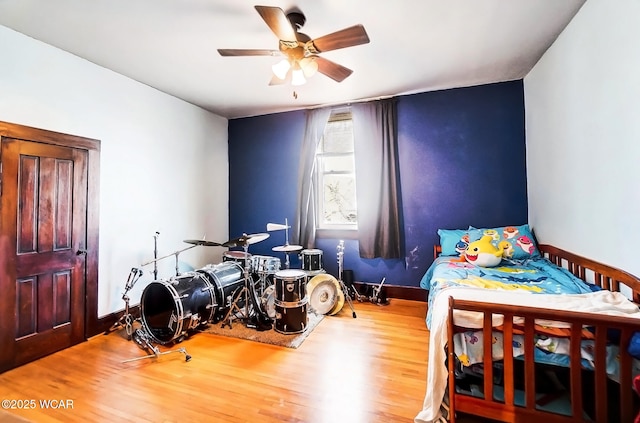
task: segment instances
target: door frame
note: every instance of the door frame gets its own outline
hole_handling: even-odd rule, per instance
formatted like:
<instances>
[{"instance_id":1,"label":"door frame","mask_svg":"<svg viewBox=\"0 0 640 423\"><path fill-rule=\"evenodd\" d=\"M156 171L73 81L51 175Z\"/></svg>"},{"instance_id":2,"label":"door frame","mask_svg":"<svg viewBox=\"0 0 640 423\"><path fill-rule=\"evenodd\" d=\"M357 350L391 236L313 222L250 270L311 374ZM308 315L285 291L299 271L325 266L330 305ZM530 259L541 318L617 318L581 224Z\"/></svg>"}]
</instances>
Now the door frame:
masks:
<instances>
[{"instance_id":1,"label":"door frame","mask_svg":"<svg viewBox=\"0 0 640 423\"><path fill-rule=\"evenodd\" d=\"M46 130L8 122L0 121L0 146L4 137L12 138L85 150L87 151L87 188L86 245L85 280L85 312L84 316L85 338L93 336L101 332L104 325L98 318L98 274L99 252L99 185L100 163L100 140ZM0 253L0 278L4 279L8 277L7 272L6 256ZM0 173L2 168L2 157L0 157ZM0 239L0 244L7 241ZM0 229L4 223L0 221Z\"/></svg>"}]
</instances>

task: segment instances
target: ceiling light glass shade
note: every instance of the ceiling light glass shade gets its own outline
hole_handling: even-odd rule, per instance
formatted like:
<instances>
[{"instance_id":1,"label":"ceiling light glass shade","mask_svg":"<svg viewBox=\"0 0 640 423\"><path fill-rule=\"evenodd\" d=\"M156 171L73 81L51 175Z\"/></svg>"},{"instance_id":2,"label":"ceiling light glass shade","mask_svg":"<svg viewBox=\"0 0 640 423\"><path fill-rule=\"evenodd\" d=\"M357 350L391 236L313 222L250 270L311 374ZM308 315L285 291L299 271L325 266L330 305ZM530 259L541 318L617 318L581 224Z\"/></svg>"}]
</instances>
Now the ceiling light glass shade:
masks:
<instances>
[{"instance_id":1,"label":"ceiling light glass shade","mask_svg":"<svg viewBox=\"0 0 640 423\"><path fill-rule=\"evenodd\" d=\"M298 68L293 70L292 73L292 77L291 84L295 86L302 85L306 82L306 81L303 70L298 67Z\"/></svg>"},{"instance_id":2,"label":"ceiling light glass shade","mask_svg":"<svg viewBox=\"0 0 640 423\"><path fill-rule=\"evenodd\" d=\"M304 74L307 78L311 77L316 73L318 69L318 65L316 61L313 59L309 57L305 57L299 62Z\"/></svg>"},{"instance_id":3,"label":"ceiling light glass shade","mask_svg":"<svg viewBox=\"0 0 640 423\"><path fill-rule=\"evenodd\" d=\"M290 64L288 60L287 59L283 59L283 60L272 66L272 70L275 76L282 80L284 80L290 68Z\"/></svg>"}]
</instances>

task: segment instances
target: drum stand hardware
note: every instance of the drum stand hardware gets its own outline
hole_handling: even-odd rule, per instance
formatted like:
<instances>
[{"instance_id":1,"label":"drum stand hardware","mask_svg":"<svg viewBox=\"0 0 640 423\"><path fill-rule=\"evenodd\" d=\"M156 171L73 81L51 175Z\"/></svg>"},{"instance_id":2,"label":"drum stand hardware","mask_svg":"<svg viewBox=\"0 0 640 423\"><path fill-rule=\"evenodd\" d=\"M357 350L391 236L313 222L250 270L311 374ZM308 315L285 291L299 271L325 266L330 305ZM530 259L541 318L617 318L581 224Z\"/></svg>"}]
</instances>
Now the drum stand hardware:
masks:
<instances>
[{"instance_id":1,"label":"drum stand hardware","mask_svg":"<svg viewBox=\"0 0 640 423\"><path fill-rule=\"evenodd\" d=\"M232 319L250 319L250 314L248 309L248 305L249 295L247 285L247 276L245 273L245 281L244 285L240 291L236 294L228 312L222 321L221 327L224 328L226 324L232 329ZM242 298L244 298L245 304L244 309L240 306L238 304ZM235 313L238 312L242 313L242 317L238 317Z\"/></svg>"},{"instance_id":2,"label":"drum stand hardware","mask_svg":"<svg viewBox=\"0 0 640 423\"><path fill-rule=\"evenodd\" d=\"M356 313L352 302L350 293L343 281L343 267L344 245L344 241L340 240L337 248L338 250L337 256L338 258L338 268L339 268L338 272L339 278L338 276L338 281L343 292L345 298L352 312L353 318L357 318Z\"/></svg>"},{"instance_id":3,"label":"drum stand hardware","mask_svg":"<svg viewBox=\"0 0 640 423\"><path fill-rule=\"evenodd\" d=\"M143 267L149 264L154 263L154 269L158 269L157 268L157 262L171 256L175 256L175 276L180 276L179 269L179 254L197 246L221 246L222 244L215 242L203 240L184 240L185 243L192 244L190 246L158 258L155 257L158 253L154 251L154 255L154 259L140 265ZM155 274L158 270L154 270L154 275L154 276L157 281L157 276Z\"/></svg>"},{"instance_id":4,"label":"drum stand hardware","mask_svg":"<svg viewBox=\"0 0 640 423\"><path fill-rule=\"evenodd\" d=\"M277 252L285 252L285 269L289 269L290 267L289 253L298 251L302 250L302 246L298 245L290 245L289 240L288 229L290 228L287 218L285 218L285 225L274 223L267 223L267 231L272 231L285 229L285 244L281 246L272 247L272 251Z\"/></svg>"},{"instance_id":5,"label":"drum stand hardware","mask_svg":"<svg viewBox=\"0 0 640 423\"><path fill-rule=\"evenodd\" d=\"M179 276L179 265L178 267L179 260L178 258L180 253L195 247L198 245L192 245L190 246L185 248L166 255L162 257L156 258L140 265L143 267L147 265L152 263L156 263L159 261L171 256L175 256L175 276Z\"/></svg>"},{"instance_id":6,"label":"drum stand hardware","mask_svg":"<svg viewBox=\"0 0 640 423\"><path fill-rule=\"evenodd\" d=\"M386 279L384 276L380 284L376 287L374 286L372 290L372 294L369 298L369 301L376 304L381 305L389 305L389 300L385 297L387 296L382 295L382 287Z\"/></svg>"},{"instance_id":7,"label":"drum stand hardware","mask_svg":"<svg viewBox=\"0 0 640 423\"><path fill-rule=\"evenodd\" d=\"M143 329L137 329L133 334L133 339L136 344L143 350L152 352L153 353L143 356L125 360L121 363L125 363L154 357L156 358L162 355L173 353L181 353L185 355L185 360L186 362L190 361L192 357L187 352L185 348L181 348L173 350L165 351L160 351L158 347L153 345L149 336Z\"/></svg>"},{"instance_id":8,"label":"drum stand hardware","mask_svg":"<svg viewBox=\"0 0 640 423\"><path fill-rule=\"evenodd\" d=\"M125 290L122 297L125 303L125 309L123 314L118 321L113 324L104 334L108 334L122 327L125 327L127 335L127 340L131 340L133 329L133 324L134 320L133 316L130 312L130 298L127 294L133 287L143 273L142 269L132 268L131 270L125 286Z\"/></svg>"},{"instance_id":9,"label":"drum stand hardware","mask_svg":"<svg viewBox=\"0 0 640 423\"><path fill-rule=\"evenodd\" d=\"M244 267L244 285L236 295L226 315L222 321L221 327L223 328L227 325L232 328L232 319L244 319L247 323L247 327L251 327L262 330L262 326L258 323L248 322L251 317L250 302L254 303L254 309L260 305L256 303L255 294L255 290L252 277L249 272L249 260L246 260ZM248 248L249 244L257 243L269 237L267 233L255 234L250 235L244 234L240 237L226 242L222 245L229 247L242 246L246 257L248 257ZM241 299L244 299L244 308L238 305ZM236 312L242 313L241 317L236 316ZM259 310L253 310L257 313Z\"/></svg>"}]
</instances>

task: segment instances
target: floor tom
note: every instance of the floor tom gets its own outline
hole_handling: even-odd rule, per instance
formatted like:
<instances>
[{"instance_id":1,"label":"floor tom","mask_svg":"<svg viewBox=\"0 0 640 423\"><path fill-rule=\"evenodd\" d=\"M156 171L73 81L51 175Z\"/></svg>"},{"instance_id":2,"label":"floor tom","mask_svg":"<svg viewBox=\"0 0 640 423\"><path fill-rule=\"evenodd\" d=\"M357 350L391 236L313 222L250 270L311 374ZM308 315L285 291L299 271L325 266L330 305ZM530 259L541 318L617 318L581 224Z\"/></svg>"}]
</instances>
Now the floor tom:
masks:
<instances>
[{"instance_id":1,"label":"floor tom","mask_svg":"<svg viewBox=\"0 0 640 423\"><path fill-rule=\"evenodd\" d=\"M294 334L304 332L308 326L307 299L293 306L280 304L276 301L274 305L275 311L275 316L274 331L285 334Z\"/></svg>"}]
</instances>

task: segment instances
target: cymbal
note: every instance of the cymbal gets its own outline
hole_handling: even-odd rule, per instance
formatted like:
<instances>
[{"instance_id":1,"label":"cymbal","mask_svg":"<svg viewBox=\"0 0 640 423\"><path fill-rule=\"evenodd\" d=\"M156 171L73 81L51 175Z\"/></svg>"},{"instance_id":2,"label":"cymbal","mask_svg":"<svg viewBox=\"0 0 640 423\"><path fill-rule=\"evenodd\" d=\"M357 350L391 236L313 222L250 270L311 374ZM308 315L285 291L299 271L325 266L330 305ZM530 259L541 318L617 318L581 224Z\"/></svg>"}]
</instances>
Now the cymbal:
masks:
<instances>
[{"instance_id":1,"label":"cymbal","mask_svg":"<svg viewBox=\"0 0 640 423\"><path fill-rule=\"evenodd\" d=\"M273 247L271 251L280 252L290 252L302 250L303 247L299 245L290 245L286 245Z\"/></svg>"},{"instance_id":2,"label":"cymbal","mask_svg":"<svg viewBox=\"0 0 640 423\"><path fill-rule=\"evenodd\" d=\"M183 242L190 244L201 246L221 246L222 244L215 242L203 240L187 239L189 240L184 240Z\"/></svg>"},{"instance_id":3,"label":"cymbal","mask_svg":"<svg viewBox=\"0 0 640 423\"><path fill-rule=\"evenodd\" d=\"M292 226L274 223L267 223L267 228L266 226L267 231L272 231L288 229Z\"/></svg>"},{"instance_id":4,"label":"cymbal","mask_svg":"<svg viewBox=\"0 0 640 423\"><path fill-rule=\"evenodd\" d=\"M229 247L234 247L254 244L262 241L266 239L270 236L268 233L258 233L256 234L244 234L240 237L230 240L222 244L222 246Z\"/></svg>"}]
</instances>

